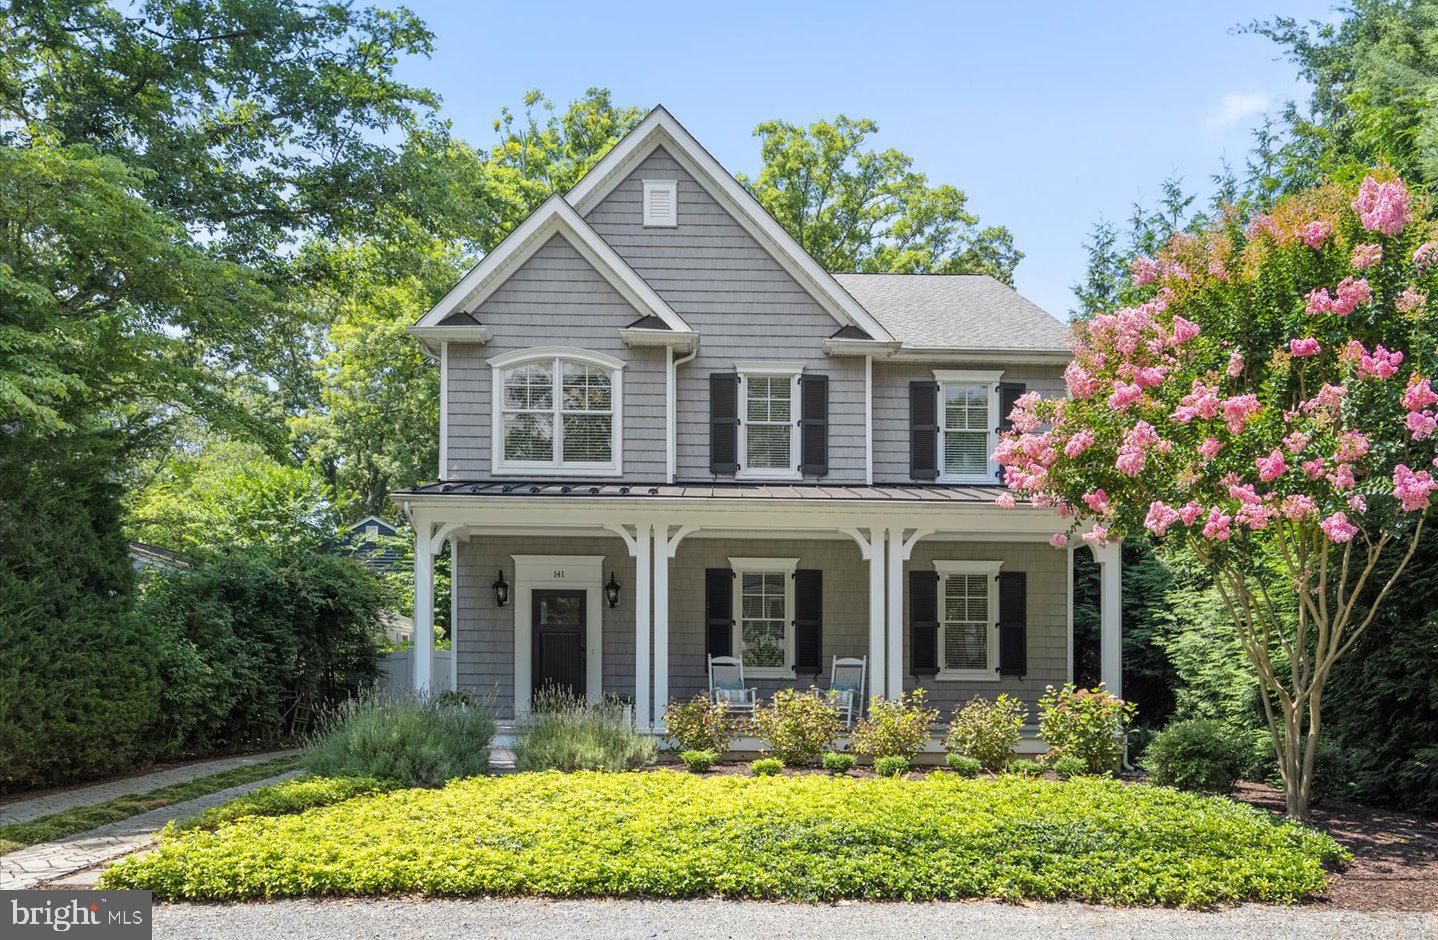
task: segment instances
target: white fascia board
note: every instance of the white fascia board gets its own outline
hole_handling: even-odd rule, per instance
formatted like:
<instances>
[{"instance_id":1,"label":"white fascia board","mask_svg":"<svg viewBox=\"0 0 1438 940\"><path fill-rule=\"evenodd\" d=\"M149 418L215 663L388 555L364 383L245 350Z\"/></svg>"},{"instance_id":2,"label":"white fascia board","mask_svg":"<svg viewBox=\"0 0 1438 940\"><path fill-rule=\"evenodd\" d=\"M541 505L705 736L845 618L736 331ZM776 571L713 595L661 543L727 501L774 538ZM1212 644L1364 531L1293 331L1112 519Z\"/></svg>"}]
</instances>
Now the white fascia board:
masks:
<instances>
[{"instance_id":1,"label":"white fascia board","mask_svg":"<svg viewBox=\"0 0 1438 940\"><path fill-rule=\"evenodd\" d=\"M876 360L888 359L901 349L902 344L896 341L863 340L847 338L830 338L823 341L823 349L826 355L833 357L871 357Z\"/></svg>"},{"instance_id":2,"label":"white fascia board","mask_svg":"<svg viewBox=\"0 0 1438 940\"><path fill-rule=\"evenodd\" d=\"M840 324L857 326L879 340L893 340L886 329L796 242L793 238L662 105L654 106L645 119L608 152L565 196L581 215L588 212L625 179L656 148L663 145L682 167L730 210L736 219Z\"/></svg>"},{"instance_id":3,"label":"white fascia board","mask_svg":"<svg viewBox=\"0 0 1438 940\"><path fill-rule=\"evenodd\" d=\"M921 363L964 365L984 364L1027 365L1066 365L1074 356L1069 350L1039 350L927 347L906 345L902 346L889 357L890 361Z\"/></svg>"},{"instance_id":4,"label":"white fascia board","mask_svg":"<svg viewBox=\"0 0 1438 940\"><path fill-rule=\"evenodd\" d=\"M657 316L673 331L692 332L687 324L578 214L564 198L556 195L549 198L462 278L410 331L432 329L461 307L476 307L503 284L509 275L525 262L554 234L561 234L640 314Z\"/></svg>"},{"instance_id":5,"label":"white fascia board","mask_svg":"<svg viewBox=\"0 0 1438 940\"><path fill-rule=\"evenodd\" d=\"M628 347L668 347L680 352L690 352L697 348L699 340L698 334L691 331L681 331L665 330L637 327L620 329L620 336Z\"/></svg>"},{"instance_id":6,"label":"white fascia board","mask_svg":"<svg viewBox=\"0 0 1438 940\"><path fill-rule=\"evenodd\" d=\"M426 327L417 325L408 327L405 330L417 339L425 352L430 358L438 359L440 346L447 342L486 344L492 339L491 331L486 325L477 324L473 325L435 326Z\"/></svg>"}]
</instances>

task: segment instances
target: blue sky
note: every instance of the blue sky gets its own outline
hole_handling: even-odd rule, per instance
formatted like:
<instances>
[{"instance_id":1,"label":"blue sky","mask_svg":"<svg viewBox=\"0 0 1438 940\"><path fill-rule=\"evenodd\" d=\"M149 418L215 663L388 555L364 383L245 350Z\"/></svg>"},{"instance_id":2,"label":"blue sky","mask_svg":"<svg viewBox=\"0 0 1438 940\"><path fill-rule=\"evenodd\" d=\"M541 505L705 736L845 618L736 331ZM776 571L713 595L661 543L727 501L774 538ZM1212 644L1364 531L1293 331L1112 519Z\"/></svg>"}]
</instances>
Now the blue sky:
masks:
<instances>
[{"instance_id":1,"label":"blue sky","mask_svg":"<svg viewBox=\"0 0 1438 940\"><path fill-rule=\"evenodd\" d=\"M711 4L530 3L480 4L439 0L409 0L436 33L435 55L401 65L402 78L438 90L458 134L477 147L489 147L500 106L518 107L526 89L541 88L561 107L589 86L608 86L620 104L664 104L732 172L754 172L759 160L753 126L772 117L802 124L843 113L879 122L877 144L907 151L931 180L960 186L984 222L1009 226L1025 256L1016 277L1020 291L1061 318L1072 305L1071 285L1084 274L1083 239L1100 216L1123 221L1133 200L1152 201L1163 178L1174 174L1203 193L1224 156L1239 165L1262 113L1306 92L1266 38L1234 33L1235 26L1279 14L1307 19L1331 17L1330 4L1295 0L1187 3L829 3L811 6L778 2Z\"/></svg>"}]
</instances>

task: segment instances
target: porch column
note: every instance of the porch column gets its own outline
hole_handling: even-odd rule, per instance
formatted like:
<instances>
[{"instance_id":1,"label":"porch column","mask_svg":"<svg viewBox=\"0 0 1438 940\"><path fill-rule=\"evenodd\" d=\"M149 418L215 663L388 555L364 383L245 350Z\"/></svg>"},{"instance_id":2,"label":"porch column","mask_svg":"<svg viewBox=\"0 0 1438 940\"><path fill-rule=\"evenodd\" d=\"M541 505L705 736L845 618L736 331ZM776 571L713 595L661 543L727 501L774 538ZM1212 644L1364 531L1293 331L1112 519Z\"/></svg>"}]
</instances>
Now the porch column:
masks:
<instances>
[{"instance_id":1,"label":"porch column","mask_svg":"<svg viewBox=\"0 0 1438 940\"><path fill-rule=\"evenodd\" d=\"M1121 544L1092 545L1093 554L1100 567L1101 591L1100 614L1100 677L1109 692L1115 696L1122 697L1122 617L1121 571L1122 563Z\"/></svg>"},{"instance_id":2,"label":"porch column","mask_svg":"<svg viewBox=\"0 0 1438 940\"><path fill-rule=\"evenodd\" d=\"M903 606L905 591L904 566L904 528L888 528L886 551L888 573L887 618L887 650L884 658L885 678L883 693L887 698L896 699L903 693L903 641L904 629Z\"/></svg>"},{"instance_id":3,"label":"porch column","mask_svg":"<svg viewBox=\"0 0 1438 940\"><path fill-rule=\"evenodd\" d=\"M414 692L421 697L431 692L434 642L433 619L433 574L432 525L428 522L415 522L414 595Z\"/></svg>"},{"instance_id":4,"label":"porch column","mask_svg":"<svg viewBox=\"0 0 1438 940\"><path fill-rule=\"evenodd\" d=\"M886 687L885 652L885 629L886 617L885 594L885 531L875 526L869 530L869 583L868 590L869 636L868 640L869 662L867 671L869 687L868 692L869 697L883 693Z\"/></svg>"},{"instance_id":5,"label":"porch column","mask_svg":"<svg viewBox=\"0 0 1438 940\"><path fill-rule=\"evenodd\" d=\"M647 522L636 524L633 549L636 563L635 608L635 686L634 709L636 727L646 731L651 725L650 692L650 648L652 575L651 560L653 556L653 524Z\"/></svg>"},{"instance_id":6,"label":"porch column","mask_svg":"<svg viewBox=\"0 0 1438 940\"><path fill-rule=\"evenodd\" d=\"M669 561L670 555L669 524L655 525L652 538L653 566L653 653L654 670L653 683L654 693L653 712L655 725L662 723L669 698L669 654L668 650L669 628Z\"/></svg>"}]
</instances>

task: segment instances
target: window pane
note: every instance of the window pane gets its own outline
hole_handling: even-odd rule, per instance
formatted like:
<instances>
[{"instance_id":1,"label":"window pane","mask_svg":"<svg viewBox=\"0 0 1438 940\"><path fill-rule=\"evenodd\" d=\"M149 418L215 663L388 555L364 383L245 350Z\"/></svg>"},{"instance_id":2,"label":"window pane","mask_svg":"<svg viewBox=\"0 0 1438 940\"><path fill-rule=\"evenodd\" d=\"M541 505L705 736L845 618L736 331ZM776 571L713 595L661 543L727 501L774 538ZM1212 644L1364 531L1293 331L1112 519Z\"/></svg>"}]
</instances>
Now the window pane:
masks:
<instances>
[{"instance_id":1,"label":"window pane","mask_svg":"<svg viewBox=\"0 0 1438 940\"><path fill-rule=\"evenodd\" d=\"M532 363L517 367L506 374L505 381L505 407L519 409L544 409L551 408L553 404L553 380L550 363Z\"/></svg>"},{"instance_id":2,"label":"window pane","mask_svg":"<svg viewBox=\"0 0 1438 940\"><path fill-rule=\"evenodd\" d=\"M782 572L743 572L740 577L741 601L741 633L743 662L748 667L783 667L785 663L785 640L788 621L786 607L786 574Z\"/></svg>"},{"instance_id":3,"label":"window pane","mask_svg":"<svg viewBox=\"0 0 1438 940\"><path fill-rule=\"evenodd\" d=\"M955 431L947 431L944 437L944 450L945 472L951 474L972 474L979 475L987 472L987 462L988 436L987 432Z\"/></svg>"},{"instance_id":4,"label":"window pane","mask_svg":"<svg viewBox=\"0 0 1438 940\"><path fill-rule=\"evenodd\" d=\"M612 453L612 416L607 414L565 414L563 418L563 460L567 462L610 462Z\"/></svg>"},{"instance_id":5,"label":"window pane","mask_svg":"<svg viewBox=\"0 0 1438 940\"><path fill-rule=\"evenodd\" d=\"M988 390L982 386L945 386L945 429L956 430L988 431Z\"/></svg>"},{"instance_id":6,"label":"window pane","mask_svg":"<svg viewBox=\"0 0 1438 940\"><path fill-rule=\"evenodd\" d=\"M611 378L608 371L596 366L566 362L563 366L563 408L568 411L609 411L611 407Z\"/></svg>"},{"instance_id":7,"label":"window pane","mask_svg":"<svg viewBox=\"0 0 1438 940\"><path fill-rule=\"evenodd\" d=\"M553 445L553 416L546 413L515 413L504 415L504 437L505 459L513 461L550 461L554 460Z\"/></svg>"},{"instance_id":8,"label":"window pane","mask_svg":"<svg viewBox=\"0 0 1438 940\"><path fill-rule=\"evenodd\" d=\"M988 608L989 587L987 575L954 575L945 581L943 654L945 668L957 670L985 670L988 666L989 613Z\"/></svg>"},{"instance_id":9,"label":"window pane","mask_svg":"<svg viewBox=\"0 0 1438 940\"><path fill-rule=\"evenodd\" d=\"M791 431L789 424L778 425L750 423L747 429L747 467L753 469L790 469L791 465L790 455Z\"/></svg>"},{"instance_id":10,"label":"window pane","mask_svg":"<svg viewBox=\"0 0 1438 940\"><path fill-rule=\"evenodd\" d=\"M983 624L964 623L945 625L945 668L957 670L984 670L987 666L988 658L985 639L987 632Z\"/></svg>"},{"instance_id":11,"label":"window pane","mask_svg":"<svg viewBox=\"0 0 1438 940\"><path fill-rule=\"evenodd\" d=\"M746 620L743 629L743 663L749 667L769 667L782 668L785 664L784 641L784 621L764 620Z\"/></svg>"}]
</instances>

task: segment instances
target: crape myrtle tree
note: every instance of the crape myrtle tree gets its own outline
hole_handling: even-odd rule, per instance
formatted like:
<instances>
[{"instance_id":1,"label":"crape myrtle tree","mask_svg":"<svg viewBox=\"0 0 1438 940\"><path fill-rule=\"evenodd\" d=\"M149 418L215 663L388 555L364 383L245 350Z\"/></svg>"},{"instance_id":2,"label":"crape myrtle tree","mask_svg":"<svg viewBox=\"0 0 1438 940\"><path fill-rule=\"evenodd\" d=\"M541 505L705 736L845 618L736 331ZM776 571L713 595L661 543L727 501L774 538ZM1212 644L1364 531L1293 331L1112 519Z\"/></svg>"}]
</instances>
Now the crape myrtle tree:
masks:
<instances>
[{"instance_id":1,"label":"crape myrtle tree","mask_svg":"<svg viewBox=\"0 0 1438 940\"><path fill-rule=\"evenodd\" d=\"M1075 528L1053 537L1059 547L1081 526L1092 543L1133 536L1190 548L1210 574L1257 673L1291 818L1309 815L1325 685L1336 660L1351 649L1404 574L1418 541L1435 482L1434 317L1427 298L1438 286L1438 247L1402 180L1377 170L1356 186L1333 182L1280 200L1245 225L1233 212L1199 235L1176 234L1155 257L1138 256L1131 276L1144 301L1076 325L1067 399L1021 398L995 456L1012 491L1056 508Z\"/></svg>"}]
</instances>

